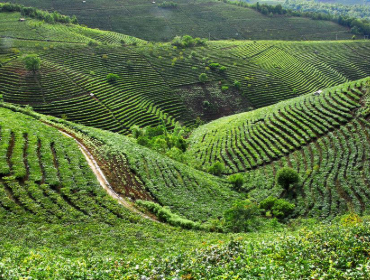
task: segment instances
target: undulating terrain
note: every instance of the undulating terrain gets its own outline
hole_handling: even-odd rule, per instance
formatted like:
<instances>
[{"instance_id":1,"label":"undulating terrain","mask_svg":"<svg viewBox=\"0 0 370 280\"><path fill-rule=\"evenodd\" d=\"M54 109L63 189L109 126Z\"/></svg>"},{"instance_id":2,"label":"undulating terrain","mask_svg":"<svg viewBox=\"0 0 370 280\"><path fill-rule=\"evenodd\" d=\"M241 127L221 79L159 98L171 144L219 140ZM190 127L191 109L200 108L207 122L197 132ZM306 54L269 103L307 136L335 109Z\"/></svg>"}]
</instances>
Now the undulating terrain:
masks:
<instances>
[{"instance_id":1,"label":"undulating terrain","mask_svg":"<svg viewBox=\"0 0 370 280\"><path fill-rule=\"evenodd\" d=\"M331 22L287 17L267 17L253 10L220 2L198 1L178 1L175 9L164 8L151 1L93 1L65 2L66 1L12 1L78 16L79 22L111 31L103 31L76 24L51 23L15 12L0 11L0 279L322 279L369 279L370 183L370 40L330 41L335 33L343 39L351 38L349 31ZM182 35L207 37L208 32L222 41L209 41ZM237 25L238 38L251 40L229 40ZM296 34L304 32L306 38L318 41L300 41ZM53 15L38 11L45 19ZM171 41L175 35L184 36Z\"/></svg>"},{"instance_id":2,"label":"undulating terrain","mask_svg":"<svg viewBox=\"0 0 370 280\"><path fill-rule=\"evenodd\" d=\"M7 2L22 4L52 11L56 10L70 16L76 15L80 23L90 27L113 31L152 41L169 41L175 36L188 34L195 37L210 38L214 40L226 39L267 40L334 40L337 34L339 39L350 39L351 35L347 29L334 23L322 21L316 21L305 18L294 17L288 18L282 17L270 18L252 9L239 7L219 1L207 0L185 0L167 1L129 0L112 1L92 0L86 1L60 0L56 1L46 0L12 0ZM175 8L162 8L158 6L164 2L173 2L177 4Z\"/></svg>"}]
</instances>

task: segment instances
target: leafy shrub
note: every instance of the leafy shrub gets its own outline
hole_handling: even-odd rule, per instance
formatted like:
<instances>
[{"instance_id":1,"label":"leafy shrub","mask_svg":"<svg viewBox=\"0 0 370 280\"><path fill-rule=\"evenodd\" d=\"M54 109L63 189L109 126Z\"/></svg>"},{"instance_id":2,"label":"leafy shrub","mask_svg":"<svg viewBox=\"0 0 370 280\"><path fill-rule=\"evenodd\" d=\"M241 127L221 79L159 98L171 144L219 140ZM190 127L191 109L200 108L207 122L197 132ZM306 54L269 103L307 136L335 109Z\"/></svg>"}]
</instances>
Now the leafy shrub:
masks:
<instances>
[{"instance_id":1,"label":"leafy shrub","mask_svg":"<svg viewBox=\"0 0 370 280\"><path fill-rule=\"evenodd\" d=\"M184 154L182 150L176 147L172 147L167 153L166 151L166 155L171 158L180 162L185 162L185 158Z\"/></svg>"},{"instance_id":2,"label":"leafy shrub","mask_svg":"<svg viewBox=\"0 0 370 280\"><path fill-rule=\"evenodd\" d=\"M241 189L243 184L244 184L244 176L243 178L242 174L234 174L230 176L229 175L228 179L231 184L233 184L233 185L236 190L240 190Z\"/></svg>"},{"instance_id":3,"label":"leafy shrub","mask_svg":"<svg viewBox=\"0 0 370 280\"><path fill-rule=\"evenodd\" d=\"M225 227L228 231L237 232L249 232L253 231L257 229L260 223L259 224L258 216L260 215L260 211L257 204L249 200L245 200L243 201L236 201L231 208L224 213Z\"/></svg>"},{"instance_id":4,"label":"leafy shrub","mask_svg":"<svg viewBox=\"0 0 370 280\"><path fill-rule=\"evenodd\" d=\"M208 77L206 73L201 73L199 76L199 81L203 83L207 81L208 79Z\"/></svg>"},{"instance_id":5,"label":"leafy shrub","mask_svg":"<svg viewBox=\"0 0 370 280\"><path fill-rule=\"evenodd\" d=\"M27 70L35 72L40 69L41 63L41 61L38 55L34 54L29 54L31 55L27 55L24 59L25 67Z\"/></svg>"},{"instance_id":6,"label":"leafy shrub","mask_svg":"<svg viewBox=\"0 0 370 280\"><path fill-rule=\"evenodd\" d=\"M219 71L222 73L226 72L227 68L228 67L222 66L219 68Z\"/></svg>"},{"instance_id":7,"label":"leafy shrub","mask_svg":"<svg viewBox=\"0 0 370 280\"><path fill-rule=\"evenodd\" d=\"M240 89L241 87L241 83L239 81L235 80L233 85L235 88Z\"/></svg>"},{"instance_id":8,"label":"leafy shrub","mask_svg":"<svg viewBox=\"0 0 370 280\"><path fill-rule=\"evenodd\" d=\"M219 176L224 172L225 168L224 164L220 163L222 162L216 161L210 168L209 166L208 172L214 175Z\"/></svg>"},{"instance_id":9,"label":"leafy shrub","mask_svg":"<svg viewBox=\"0 0 370 280\"><path fill-rule=\"evenodd\" d=\"M168 1L164 1L164 2L158 5L158 7L163 8L167 8L172 9L177 8L177 3L176 3L172 1L166 2Z\"/></svg>"},{"instance_id":10,"label":"leafy shrub","mask_svg":"<svg viewBox=\"0 0 370 280\"><path fill-rule=\"evenodd\" d=\"M210 69L215 70L219 68L220 66L220 64L218 63L213 63L209 64Z\"/></svg>"},{"instance_id":11,"label":"leafy shrub","mask_svg":"<svg viewBox=\"0 0 370 280\"><path fill-rule=\"evenodd\" d=\"M76 16L72 16L72 17L62 15L55 11L52 14L47 11L40 10L33 7L26 7L22 5L18 4L8 3L0 3L0 13L1 11L8 12L20 12L23 16L27 16L41 20L41 21L44 20L45 22L53 24L57 22L68 24L78 24Z\"/></svg>"},{"instance_id":12,"label":"leafy shrub","mask_svg":"<svg viewBox=\"0 0 370 280\"><path fill-rule=\"evenodd\" d=\"M276 183L281 186L286 190L290 190L288 189L292 186L290 185L297 184L299 181L299 177L298 172L293 169L288 167L283 167L285 168L281 168L277 173L276 178Z\"/></svg>"},{"instance_id":13,"label":"leafy shrub","mask_svg":"<svg viewBox=\"0 0 370 280\"><path fill-rule=\"evenodd\" d=\"M222 86L221 89L222 92L226 91L230 88L227 86Z\"/></svg>"},{"instance_id":14,"label":"leafy shrub","mask_svg":"<svg viewBox=\"0 0 370 280\"><path fill-rule=\"evenodd\" d=\"M259 207L264 210L266 214L269 214L279 219L282 219L293 213L295 206L295 205L283 199L278 199L271 196L260 202Z\"/></svg>"},{"instance_id":15,"label":"leafy shrub","mask_svg":"<svg viewBox=\"0 0 370 280\"><path fill-rule=\"evenodd\" d=\"M93 40L91 40L88 42L88 46L92 47L97 46L98 46L98 42Z\"/></svg>"},{"instance_id":16,"label":"leafy shrub","mask_svg":"<svg viewBox=\"0 0 370 280\"><path fill-rule=\"evenodd\" d=\"M185 35L183 36L176 36L172 41L172 45L178 47L186 48L191 47L203 45L205 45L205 40L203 40L199 38L193 38L193 37L189 35Z\"/></svg>"},{"instance_id":17,"label":"leafy shrub","mask_svg":"<svg viewBox=\"0 0 370 280\"><path fill-rule=\"evenodd\" d=\"M154 202L148 201L138 200L137 199L136 204L146 209L157 216L158 219L163 222L169 223L170 225L177 226L187 229L205 229L199 223L183 218L178 215L171 212L171 210L166 207L164 207Z\"/></svg>"},{"instance_id":18,"label":"leafy shrub","mask_svg":"<svg viewBox=\"0 0 370 280\"><path fill-rule=\"evenodd\" d=\"M109 83L113 83L117 81L119 78L119 76L117 74L109 73L106 78Z\"/></svg>"}]
</instances>

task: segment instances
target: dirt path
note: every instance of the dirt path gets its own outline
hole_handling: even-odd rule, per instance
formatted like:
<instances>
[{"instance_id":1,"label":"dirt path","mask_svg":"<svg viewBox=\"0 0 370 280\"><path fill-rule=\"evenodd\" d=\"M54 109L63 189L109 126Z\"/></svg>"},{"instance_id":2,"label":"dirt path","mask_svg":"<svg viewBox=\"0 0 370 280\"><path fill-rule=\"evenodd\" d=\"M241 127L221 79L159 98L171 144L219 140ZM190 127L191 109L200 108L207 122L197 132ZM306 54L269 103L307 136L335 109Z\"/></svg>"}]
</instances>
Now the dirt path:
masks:
<instances>
[{"instance_id":1,"label":"dirt path","mask_svg":"<svg viewBox=\"0 0 370 280\"><path fill-rule=\"evenodd\" d=\"M157 222L158 221L149 216L146 215L138 210L129 202L124 199L115 192L109 183L106 177L96 161L93 156L86 147L72 135L61 130L59 130L63 135L67 137L72 138L77 142L81 151L85 157L90 167L94 173L101 186L108 194L120 204L126 208L138 214L144 218Z\"/></svg>"}]
</instances>

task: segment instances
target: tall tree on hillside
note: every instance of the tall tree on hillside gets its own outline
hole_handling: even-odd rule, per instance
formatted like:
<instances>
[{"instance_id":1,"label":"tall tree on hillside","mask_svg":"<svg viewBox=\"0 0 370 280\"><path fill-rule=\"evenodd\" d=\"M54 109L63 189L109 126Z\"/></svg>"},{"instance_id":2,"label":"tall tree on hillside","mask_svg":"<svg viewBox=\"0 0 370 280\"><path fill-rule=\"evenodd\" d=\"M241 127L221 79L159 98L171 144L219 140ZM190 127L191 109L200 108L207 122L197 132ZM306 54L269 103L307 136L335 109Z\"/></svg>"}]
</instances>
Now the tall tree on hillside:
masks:
<instances>
[{"instance_id":1,"label":"tall tree on hillside","mask_svg":"<svg viewBox=\"0 0 370 280\"><path fill-rule=\"evenodd\" d=\"M34 73L40 69L41 65L41 60L38 55L34 54L29 54L31 55L28 55L24 58L25 68L28 70L33 72Z\"/></svg>"}]
</instances>

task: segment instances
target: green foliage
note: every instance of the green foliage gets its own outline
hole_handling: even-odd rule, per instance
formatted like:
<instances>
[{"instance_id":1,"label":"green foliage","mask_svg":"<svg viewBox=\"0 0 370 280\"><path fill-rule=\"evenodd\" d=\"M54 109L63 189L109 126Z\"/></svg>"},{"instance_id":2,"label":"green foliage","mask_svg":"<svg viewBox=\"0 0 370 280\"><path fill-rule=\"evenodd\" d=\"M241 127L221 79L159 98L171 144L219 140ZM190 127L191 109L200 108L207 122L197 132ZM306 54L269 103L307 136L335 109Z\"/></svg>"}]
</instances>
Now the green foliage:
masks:
<instances>
[{"instance_id":1,"label":"green foliage","mask_svg":"<svg viewBox=\"0 0 370 280\"><path fill-rule=\"evenodd\" d=\"M221 89L222 92L224 92L228 90L230 88L227 86L222 86Z\"/></svg>"},{"instance_id":2,"label":"green foliage","mask_svg":"<svg viewBox=\"0 0 370 280\"><path fill-rule=\"evenodd\" d=\"M245 200L243 201L239 201L235 202L231 208L224 213L225 227L228 231L237 232L250 232L256 230L260 224L258 218L260 214L260 211L257 204L249 200Z\"/></svg>"},{"instance_id":3,"label":"green foliage","mask_svg":"<svg viewBox=\"0 0 370 280\"><path fill-rule=\"evenodd\" d=\"M165 222L169 224L174 226L178 226L187 229L200 229L202 228L200 224L187 219L181 217L171 212L171 210L158 204L154 202L148 201L138 200L137 199L136 204L142 207L143 207L152 213L155 214L160 221Z\"/></svg>"},{"instance_id":4,"label":"green foliage","mask_svg":"<svg viewBox=\"0 0 370 280\"><path fill-rule=\"evenodd\" d=\"M201 73L199 76L199 80L200 82L205 83L207 80L208 82L208 77L206 73Z\"/></svg>"},{"instance_id":5,"label":"green foliage","mask_svg":"<svg viewBox=\"0 0 370 280\"><path fill-rule=\"evenodd\" d=\"M88 42L88 46L93 47L94 47L98 46L98 42L93 40L91 40Z\"/></svg>"},{"instance_id":6,"label":"green foliage","mask_svg":"<svg viewBox=\"0 0 370 280\"><path fill-rule=\"evenodd\" d=\"M131 136L137 139L137 143L143 146L150 148L181 162L185 161L183 153L186 151L188 145L186 140L183 137L185 132L183 128L177 123L175 127L172 131L167 131L167 128L163 125L158 126L154 127L150 127L140 128L139 126L135 125L131 127Z\"/></svg>"},{"instance_id":7,"label":"green foliage","mask_svg":"<svg viewBox=\"0 0 370 280\"><path fill-rule=\"evenodd\" d=\"M264 210L267 216L271 215L276 218L281 219L285 218L293 213L295 206L293 203L288 202L288 201L283 199L279 199L275 197L270 196L265 199L259 203L259 207Z\"/></svg>"},{"instance_id":8,"label":"green foliage","mask_svg":"<svg viewBox=\"0 0 370 280\"><path fill-rule=\"evenodd\" d=\"M213 63L209 64L210 69L215 70L219 68L220 66L220 64L218 63Z\"/></svg>"},{"instance_id":9,"label":"green foliage","mask_svg":"<svg viewBox=\"0 0 370 280\"><path fill-rule=\"evenodd\" d=\"M18 4L8 3L0 3L0 12L20 12L23 16L27 16L41 20L43 20L48 23L57 23L55 22L68 24L72 23L73 24L78 24L76 16L72 16L72 17L62 15L55 11L52 14L47 11L40 10L36 8L32 7L26 7L22 5Z\"/></svg>"},{"instance_id":10,"label":"green foliage","mask_svg":"<svg viewBox=\"0 0 370 280\"><path fill-rule=\"evenodd\" d=\"M221 66L219 69L220 73L225 73L227 69L227 67L225 66Z\"/></svg>"},{"instance_id":11,"label":"green foliage","mask_svg":"<svg viewBox=\"0 0 370 280\"><path fill-rule=\"evenodd\" d=\"M35 72L39 70L41 66L41 60L37 54L30 54L24 57L25 68L27 69L27 70Z\"/></svg>"},{"instance_id":12,"label":"green foliage","mask_svg":"<svg viewBox=\"0 0 370 280\"><path fill-rule=\"evenodd\" d=\"M233 85L236 89L240 89L241 87L241 83L237 80L235 80L233 84Z\"/></svg>"},{"instance_id":13,"label":"green foliage","mask_svg":"<svg viewBox=\"0 0 370 280\"><path fill-rule=\"evenodd\" d=\"M293 169L288 167L284 167L284 168L279 169L276 175L276 183L283 187L285 190L289 190L291 186L297 184L299 181L299 175L297 171Z\"/></svg>"},{"instance_id":14,"label":"green foliage","mask_svg":"<svg viewBox=\"0 0 370 280\"><path fill-rule=\"evenodd\" d=\"M224 164L218 161L216 161L213 165L208 168L208 172L211 174L218 176L221 176L225 169L225 168Z\"/></svg>"},{"instance_id":15,"label":"green foliage","mask_svg":"<svg viewBox=\"0 0 370 280\"><path fill-rule=\"evenodd\" d=\"M115 83L119 78L119 76L117 74L109 73L106 78L109 83Z\"/></svg>"},{"instance_id":16,"label":"green foliage","mask_svg":"<svg viewBox=\"0 0 370 280\"><path fill-rule=\"evenodd\" d=\"M242 174L233 174L228 177L228 181L233 185L236 190L241 190L244 183L244 178Z\"/></svg>"},{"instance_id":17,"label":"green foliage","mask_svg":"<svg viewBox=\"0 0 370 280\"><path fill-rule=\"evenodd\" d=\"M163 8L172 9L177 8L177 3L176 3L172 1L164 1L158 5L158 7Z\"/></svg>"},{"instance_id":18,"label":"green foliage","mask_svg":"<svg viewBox=\"0 0 370 280\"><path fill-rule=\"evenodd\" d=\"M173 39L171 43L172 43L173 46L185 48L193 47L197 46L201 46L206 44L205 40L203 40L199 38L193 38L193 37L189 35L185 35L183 36L178 36Z\"/></svg>"}]
</instances>

